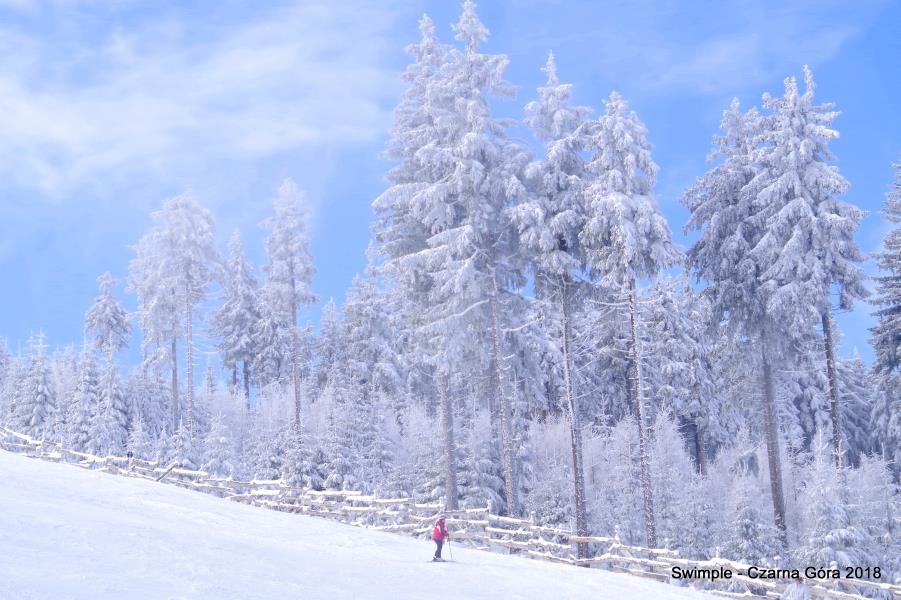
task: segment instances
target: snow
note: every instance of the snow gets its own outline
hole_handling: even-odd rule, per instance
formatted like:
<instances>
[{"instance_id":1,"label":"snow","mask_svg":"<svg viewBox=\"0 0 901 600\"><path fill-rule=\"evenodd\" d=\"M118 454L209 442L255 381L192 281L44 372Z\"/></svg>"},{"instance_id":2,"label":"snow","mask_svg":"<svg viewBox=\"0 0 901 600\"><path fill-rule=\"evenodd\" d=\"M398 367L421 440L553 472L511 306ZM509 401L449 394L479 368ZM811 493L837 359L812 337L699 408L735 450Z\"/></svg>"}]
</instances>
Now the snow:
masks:
<instances>
[{"instance_id":1,"label":"snow","mask_svg":"<svg viewBox=\"0 0 901 600\"><path fill-rule=\"evenodd\" d=\"M59 599L179 600L213 598L218 600L300 598L306 600L356 598L436 598L511 600L520 598L669 599L712 597L698 592L621 574L570 567L453 546L454 563L428 563L433 547L430 542L336 523L327 520L265 510L158 483L107 474L0 452L0 471L4 476L0 492L0 598L26 600Z\"/></svg>"}]
</instances>

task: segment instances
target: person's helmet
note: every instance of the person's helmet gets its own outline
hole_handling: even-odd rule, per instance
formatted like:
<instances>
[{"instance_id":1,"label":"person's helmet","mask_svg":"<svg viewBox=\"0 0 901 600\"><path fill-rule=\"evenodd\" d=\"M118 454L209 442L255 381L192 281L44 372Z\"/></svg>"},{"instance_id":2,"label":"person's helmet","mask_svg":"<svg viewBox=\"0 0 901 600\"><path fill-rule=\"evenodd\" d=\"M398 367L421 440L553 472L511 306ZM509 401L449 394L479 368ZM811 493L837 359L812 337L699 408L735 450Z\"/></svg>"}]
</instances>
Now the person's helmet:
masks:
<instances>
[{"instance_id":1,"label":"person's helmet","mask_svg":"<svg viewBox=\"0 0 901 600\"><path fill-rule=\"evenodd\" d=\"M443 512L439 514L438 517L439 520L443 520L445 519L445 515Z\"/></svg>"}]
</instances>

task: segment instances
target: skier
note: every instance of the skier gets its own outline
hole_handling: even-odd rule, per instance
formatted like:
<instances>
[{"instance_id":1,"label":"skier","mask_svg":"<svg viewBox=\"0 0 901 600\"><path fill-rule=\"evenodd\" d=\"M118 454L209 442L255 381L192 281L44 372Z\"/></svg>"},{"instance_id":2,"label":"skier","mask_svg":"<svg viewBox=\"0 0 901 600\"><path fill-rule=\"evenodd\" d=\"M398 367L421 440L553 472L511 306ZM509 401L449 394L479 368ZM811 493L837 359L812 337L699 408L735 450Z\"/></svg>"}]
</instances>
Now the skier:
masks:
<instances>
[{"instance_id":1,"label":"skier","mask_svg":"<svg viewBox=\"0 0 901 600\"><path fill-rule=\"evenodd\" d=\"M446 528L445 521L445 517L444 513L439 514L432 533L432 538L435 542L437 547L432 561L441 561L443 560L441 556L442 548L445 540L449 540L449 534Z\"/></svg>"}]
</instances>

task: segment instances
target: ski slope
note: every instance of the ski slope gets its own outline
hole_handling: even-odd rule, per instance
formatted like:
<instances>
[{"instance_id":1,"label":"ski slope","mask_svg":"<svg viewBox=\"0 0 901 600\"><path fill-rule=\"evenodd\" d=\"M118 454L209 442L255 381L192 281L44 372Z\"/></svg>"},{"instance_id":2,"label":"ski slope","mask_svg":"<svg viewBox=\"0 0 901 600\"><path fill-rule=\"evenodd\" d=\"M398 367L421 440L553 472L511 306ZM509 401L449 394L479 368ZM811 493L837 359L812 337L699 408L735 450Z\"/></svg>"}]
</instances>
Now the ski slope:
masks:
<instances>
[{"instance_id":1,"label":"ski slope","mask_svg":"<svg viewBox=\"0 0 901 600\"><path fill-rule=\"evenodd\" d=\"M265 510L166 485L51 463L0 451L0 600L127 600L200 599L223 600L282 599L311 600L369 599L454 599L493 600L582 598L628 600L636 598L671 599L709 598L701 593L630 576L454 547L455 563L428 563L434 545L427 541L335 523L327 520Z\"/></svg>"}]
</instances>

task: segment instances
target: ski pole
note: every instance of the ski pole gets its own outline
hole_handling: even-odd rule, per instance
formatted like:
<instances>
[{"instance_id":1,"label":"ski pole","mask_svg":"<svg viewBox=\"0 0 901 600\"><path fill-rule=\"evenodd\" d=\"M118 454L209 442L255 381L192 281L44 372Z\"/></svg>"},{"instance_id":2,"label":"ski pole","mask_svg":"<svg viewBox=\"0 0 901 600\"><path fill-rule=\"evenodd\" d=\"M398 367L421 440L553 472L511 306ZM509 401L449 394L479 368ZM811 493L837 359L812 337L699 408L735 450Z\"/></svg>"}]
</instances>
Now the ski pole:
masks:
<instances>
[{"instance_id":1,"label":"ski pole","mask_svg":"<svg viewBox=\"0 0 901 600\"><path fill-rule=\"evenodd\" d=\"M453 562L453 554L451 544L449 537L447 541L448 545L448 549L450 554L450 558Z\"/></svg>"}]
</instances>

